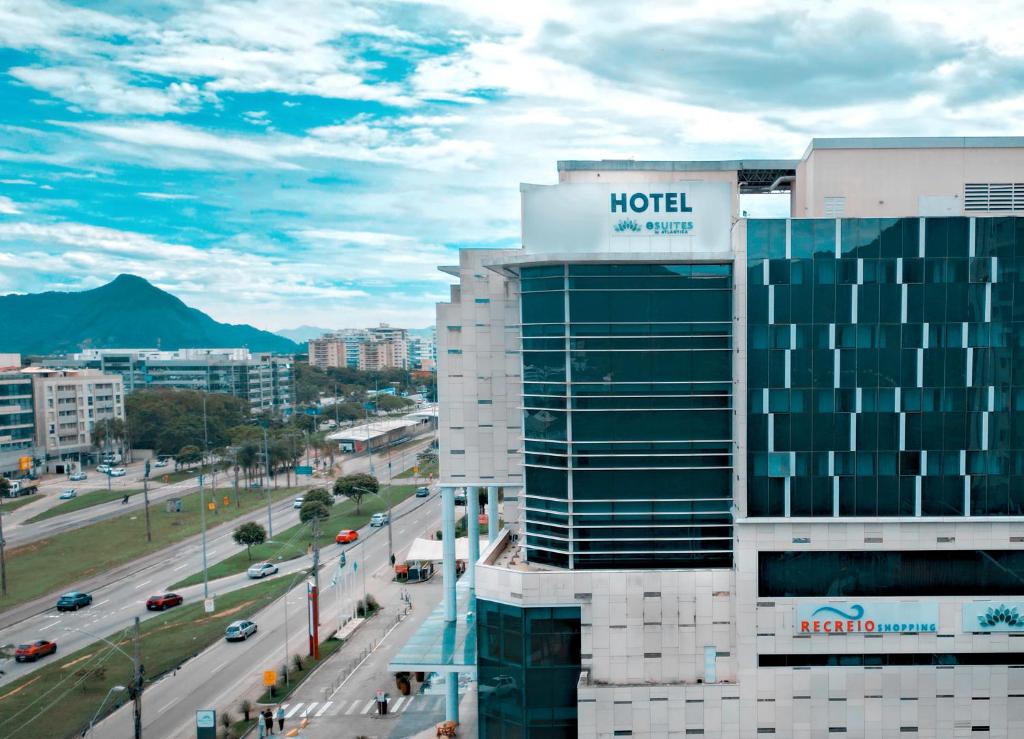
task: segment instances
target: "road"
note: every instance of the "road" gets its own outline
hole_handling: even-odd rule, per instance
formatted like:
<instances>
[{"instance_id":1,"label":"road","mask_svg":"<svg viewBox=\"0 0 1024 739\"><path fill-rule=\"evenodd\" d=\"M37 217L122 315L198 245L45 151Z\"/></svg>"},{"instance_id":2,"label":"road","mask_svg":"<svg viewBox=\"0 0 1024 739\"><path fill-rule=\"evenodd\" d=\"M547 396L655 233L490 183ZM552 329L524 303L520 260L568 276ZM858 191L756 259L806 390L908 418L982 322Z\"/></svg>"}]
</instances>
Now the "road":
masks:
<instances>
[{"instance_id":1,"label":"road","mask_svg":"<svg viewBox=\"0 0 1024 739\"><path fill-rule=\"evenodd\" d=\"M131 626L135 614L147 619L158 614L145 611L145 601L149 596L167 589L169 585L191 574L202 570L202 551L200 537L196 536L145 558L136 570L105 582L101 582L90 590L94 598L94 604L77 612L57 613L53 607L56 597L45 598L45 605L27 618L0 630L0 644L17 644L40 639L57 640L61 653L68 653L94 642L97 638ZM207 562L212 565L240 551L232 539L232 532L240 521L253 520L266 523L266 513L264 509L233 520L231 525L214 528L207 536ZM272 505L274 531L282 531L298 523L298 514L289 498ZM16 663L11 659L3 665L4 675L0 676L0 685L23 676L46 664L47 659L32 663ZM252 583L241 574L212 582L209 590L214 596ZM412 466L416 453L431 441L427 438L395 454L395 459ZM281 564L282 575L310 566L304 557ZM364 471L368 462L364 457L359 460L348 460L345 473ZM189 601L202 597L203 585L178 590ZM397 539L401 527L396 520L393 531ZM395 511L403 510L404 501ZM423 499L410 499L422 503Z\"/></svg>"},{"instance_id":2,"label":"road","mask_svg":"<svg viewBox=\"0 0 1024 739\"><path fill-rule=\"evenodd\" d=\"M283 598L257 614L248 614L259 626L259 633L244 643L219 642L182 666L175 675L168 676L146 689L143 708L143 730L146 737L176 739L194 736L194 712L201 707L236 712L238 701L244 697L254 698L260 691L260 680L263 669L278 669L285 662L286 614L288 654L306 654L308 643L306 632L306 586L300 577L297 585ZM366 592L375 592L387 586L391 579L386 530L363 528L359 543L346 547L348 562L366 575ZM409 498L394 509L393 531L399 558L415 537L437 529L440 519L440 497L433 491L428 500ZM332 545L321 550L325 566L321 576L321 627L323 635L338 622L339 613L349 611L348 596L361 597L363 587L359 577L340 579L332 586L328 573L335 572L339 547ZM130 705L121 708L97 727L96 737L122 737L131 735L132 714Z\"/></svg>"}]
</instances>

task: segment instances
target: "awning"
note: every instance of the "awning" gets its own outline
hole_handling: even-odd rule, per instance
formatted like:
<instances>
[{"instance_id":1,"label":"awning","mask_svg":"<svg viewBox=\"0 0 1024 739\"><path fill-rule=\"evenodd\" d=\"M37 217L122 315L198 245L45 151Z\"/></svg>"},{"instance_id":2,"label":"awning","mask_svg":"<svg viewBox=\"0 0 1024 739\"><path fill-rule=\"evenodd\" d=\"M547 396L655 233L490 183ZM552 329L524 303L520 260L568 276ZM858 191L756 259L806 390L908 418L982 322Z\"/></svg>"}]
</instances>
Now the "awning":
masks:
<instances>
[{"instance_id":1,"label":"awning","mask_svg":"<svg viewBox=\"0 0 1024 739\"><path fill-rule=\"evenodd\" d=\"M443 542L439 540L416 538L404 558L405 561L424 561L439 562L443 561ZM469 541L468 537L456 538L455 544L456 560L469 560ZM478 551L482 551L487 545L486 537L482 537L480 541L480 547Z\"/></svg>"}]
</instances>

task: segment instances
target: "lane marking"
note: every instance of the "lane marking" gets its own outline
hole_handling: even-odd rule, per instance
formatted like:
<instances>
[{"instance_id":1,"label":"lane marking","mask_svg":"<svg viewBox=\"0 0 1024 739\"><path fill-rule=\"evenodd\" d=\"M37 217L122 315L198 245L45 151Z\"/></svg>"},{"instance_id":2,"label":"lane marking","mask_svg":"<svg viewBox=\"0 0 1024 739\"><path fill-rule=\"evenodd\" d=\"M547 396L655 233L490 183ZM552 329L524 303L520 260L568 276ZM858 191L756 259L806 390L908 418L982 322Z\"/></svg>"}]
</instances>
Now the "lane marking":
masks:
<instances>
[{"instance_id":1,"label":"lane marking","mask_svg":"<svg viewBox=\"0 0 1024 739\"><path fill-rule=\"evenodd\" d=\"M98 607L110 602L110 599L105 599L107 600L101 601L100 603L96 603L94 607Z\"/></svg>"},{"instance_id":2,"label":"lane marking","mask_svg":"<svg viewBox=\"0 0 1024 739\"><path fill-rule=\"evenodd\" d=\"M134 589L137 590L149 584L149 583L153 581L151 579L143 582L138 585L136 585Z\"/></svg>"},{"instance_id":3,"label":"lane marking","mask_svg":"<svg viewBox=\"0 0 1024 739\"><path fill-rule=\"evenodd\" d=\"M172 571L178 571L188 566L188 563L186 562L173 569Z\"/></svg>"},{"instance_id":4,"label":"lane marking","mask_svg":"<svg viewBox=\"0 0 1024 739\"><path fill-rule=\"evenodd\" d=\"M412 703L414 699L414 696L410 696L405 704L404 708L401 710L407 711Z\"/></svg>"},{"instance_id":5,"label":"lane marking","mask_svg":"<svg viewBox=\"0 0 1024 739\"><path fill-rule=\"evenodd\" d=\"M44 626L43 626L39 629L40 631L44 631L58 624L57 623L56 621L52 621Z\"/></svg>"},{"instance_id":6,"label":"lane marking","mask_svg":"<svg viewBox=\"0 0 1024 739\"><path fill-rule=\"evenodd\" d=\"M320 717L333 705L333 701L329 701L324 703L317 713L316 712L315 717ZM355 703L358 704L358 701Z\"/></svg>"},{"instance_id":7,"label":"lane marking","mask_svg":"<svg viewBox=\"0 0 1024 739\"><path fill-rule=\"evenodd\" d=\"M317 702L313 702L308 704L302 712L304 717L308 717L311 711L313 711L318 704Z\"/></svg>"},{"instance_id":8,"label":"lane marking","mask_svg":"<svg viewBox=\"0 0 1024 739\"><path fill-rule=\"evenodd\" d=\"M180 699L176 699L169 703L162 708L158 710L158 714L162 713L169 709L177 703L178 703Z\"/></svg>"},{"instance_id":9,"label":"lane marking","mask_svg":"<svg viewBox=\"0 0 1024 739\"><path fill-rule=\"evenodd\" d=\"M294 715L300 710L304 703L297 703L286 712L285 719L290 718Z\"/></svg>"},{"instance_id":10,"label":"lane marking","mask_svg":"<svg viewBox=\"0 0 1024 739\"><path fill-rule=\"evenodd\" d=\"M393 712L396 713L400 712L402 704L403 704L406 698L405 696L400 696L393 704L389 706L389 712Z\"/></svg>"},{"instance_id":11,"label":"lane marking","mask_svg":"<svg viewBox=\"0 0 1024 739\"><path fill-rule=\"evenodd\" d=\"M362 714L367 714L376 702L375 698L370 700L366 705L360 712Z\"/></svg>"},{"instance_id":12,"label":"lane marking","mask_svg":"<svg viewBox=\"0 0 1024 739\"><path fill-rule=\"evenodd\" d=\"M354 700L350 708L345 711L345 715L349 715L353 713L357 709L360 704L361 706L361 700L356 699L358 700Z\"/></svg>"}]
</instances>

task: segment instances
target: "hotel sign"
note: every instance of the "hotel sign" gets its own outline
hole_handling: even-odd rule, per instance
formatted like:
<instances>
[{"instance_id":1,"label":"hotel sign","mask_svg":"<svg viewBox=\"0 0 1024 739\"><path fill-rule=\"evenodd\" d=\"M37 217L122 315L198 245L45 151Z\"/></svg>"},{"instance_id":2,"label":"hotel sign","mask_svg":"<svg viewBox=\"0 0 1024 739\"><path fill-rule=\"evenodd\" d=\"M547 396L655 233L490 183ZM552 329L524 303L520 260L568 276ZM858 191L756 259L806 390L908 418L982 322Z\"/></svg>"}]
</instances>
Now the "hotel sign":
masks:
<instances>
[{"instance_id":1,"label":"hotel sign","mask_svg":"<svg viewBox=\"0 0 1024 739\"><path fill-rule=\"evenodd\" d=\"M523 229L524 251L535 253L624 253L647 252L660 254L729 255L731 250L732 199L729 183L702 180L652 183L568 183L552 186L522 185Z\"/></svg>"},{"instance_id":2,"label":"hotel sign","mask_svg":"<svg viewBox=\"0 0 1024 739\"><path fill-rule=\"evenodd\" d=\"M962 631L967 633L986 632L1024 632L1024 602L1018 601L974 601L964 603L962 607Z\"/></svg>"},{"instance_id":3,"label":"hotel sign","mask_svg":"<svg viewBox=\"0 0 1024 739\"><path fill-rule=\"evenodd\" d=\"M794 627L796 634L868 634L891 633L933 633L937 631L939 605L935 602L905 601L871 602L867 601L813 601L808 603L799 603L796 607Z\"/></svg>"}]
</instances>

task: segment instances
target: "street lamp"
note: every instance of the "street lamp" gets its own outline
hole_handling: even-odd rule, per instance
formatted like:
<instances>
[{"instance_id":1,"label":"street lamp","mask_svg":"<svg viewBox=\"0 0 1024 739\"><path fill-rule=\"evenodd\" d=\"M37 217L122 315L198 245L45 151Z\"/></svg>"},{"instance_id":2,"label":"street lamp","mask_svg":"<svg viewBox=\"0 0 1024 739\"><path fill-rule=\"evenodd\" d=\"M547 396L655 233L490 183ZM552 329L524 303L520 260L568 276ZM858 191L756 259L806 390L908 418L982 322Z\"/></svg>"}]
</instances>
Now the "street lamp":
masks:
<instances>
[{"instance_id":1,"label":"street lamp","mask_svg":"<svg viewBox=\"0 0 1024 739\"><path fill-rule=\"evenodd\" d=\"M96 712L90 721L86 734L91 733L96 720L106 702L112 693L117 692L125 692L127 688L121 685L115 685L109 689L103 700L100 704Z\"/></svg>"},{"instance_id":2,"label":"street lamp","mask_svg":"<svg viewBox=\"0 0 1024 739\"><path fill-rule=\"evenodd\" d=\"M392 514L392 508L390 494L390 485L387 498L374 491L367 489L354 486L353 489L379 498L387 504L388 516L387 520L388 538L389 562L393 565L392 559L394 555L393 550L392 523L391 524Z\"/></svg>"}]
</instances>

